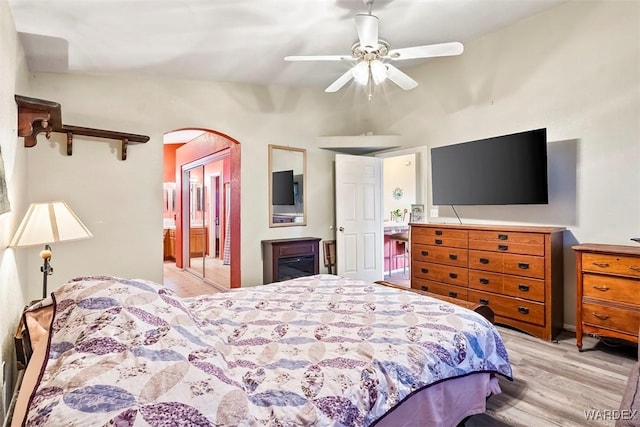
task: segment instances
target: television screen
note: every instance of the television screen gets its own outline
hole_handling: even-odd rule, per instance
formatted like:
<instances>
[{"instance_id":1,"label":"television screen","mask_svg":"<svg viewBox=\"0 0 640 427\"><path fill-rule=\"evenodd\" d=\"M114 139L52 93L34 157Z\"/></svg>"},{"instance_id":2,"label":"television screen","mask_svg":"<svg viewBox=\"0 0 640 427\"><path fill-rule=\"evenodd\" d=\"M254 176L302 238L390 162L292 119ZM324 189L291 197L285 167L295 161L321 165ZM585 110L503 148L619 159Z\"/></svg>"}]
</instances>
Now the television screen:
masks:
<instances>
[{"instance_id":1,"label":"television screen","mask_svg":"<svg viewBox=\"0 0 640 427\"><path fill-rule=\"evenodd\" d=\"M434 205L495 205L518 204L548 204L546 128L435 148L431 149L432 192Z\"/></svg>"},{"instance_id":2,"label":"television screen","mask_svg":"<svg viewBox=\"0 0 640 427\"><path fill-rule=\"evenodd\" d=\"M276 171L272 173L272 205L294 205L294 189L293 170L286 170L282 171Z\"/></svg>"}]
</instances>

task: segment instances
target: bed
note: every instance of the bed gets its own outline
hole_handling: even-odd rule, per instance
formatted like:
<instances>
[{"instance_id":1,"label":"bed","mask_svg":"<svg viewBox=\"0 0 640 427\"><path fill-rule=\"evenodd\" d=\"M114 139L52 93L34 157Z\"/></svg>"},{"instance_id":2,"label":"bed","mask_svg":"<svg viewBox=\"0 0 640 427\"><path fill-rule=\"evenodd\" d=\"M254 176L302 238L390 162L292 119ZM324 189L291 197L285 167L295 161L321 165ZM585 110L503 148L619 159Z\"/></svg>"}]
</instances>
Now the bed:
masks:
<instances>
[{"instance_id":1,"label":"bed","mask_svg":"<svg viewBox=\"0 0 640 427\"><path fill-rule=\"evenodd\" d=\"M33 350L17 399L12 425L219 426L455 426L469 416L485 411L486 397L499 393L498 375L511 380L512 372L507 353L499 333L489 321L473 311L443 301L407 291L331 275L316 275L277 283L182 299L170 290L150 281L101 276L77 278L59 288L46 300L25 311L24 318Z\"/></svg>"}]
</instances>

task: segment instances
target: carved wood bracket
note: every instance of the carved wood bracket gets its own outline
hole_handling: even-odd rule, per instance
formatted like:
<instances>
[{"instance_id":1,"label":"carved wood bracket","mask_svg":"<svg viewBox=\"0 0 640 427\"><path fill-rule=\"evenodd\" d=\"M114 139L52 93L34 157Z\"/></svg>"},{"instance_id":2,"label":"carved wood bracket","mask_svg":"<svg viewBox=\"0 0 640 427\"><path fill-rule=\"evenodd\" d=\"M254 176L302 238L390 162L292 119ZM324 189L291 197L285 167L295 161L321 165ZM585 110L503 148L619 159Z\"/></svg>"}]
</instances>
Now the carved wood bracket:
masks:
<instances>
[{"instance_id":1,"label":"carved wood bracket","mask_svg":"<svg viewBox=\"0 0 640 427\"><path fill-rule=\"evenodd\" d=\"M127 149L130 144L145 143L149 140L149 136L106 130L69 125L64 125L62 121L60 104L54 102L27 97L15 94L15 99L18 106L18 136L24 137L25 147L34 147L37 142L37 135L44 131L49 139L52 132L67 133L67 155L72 155L73 134L100 138L113 139L121 141L120 160L127 160Z\"/></svg>"}]
</instances>

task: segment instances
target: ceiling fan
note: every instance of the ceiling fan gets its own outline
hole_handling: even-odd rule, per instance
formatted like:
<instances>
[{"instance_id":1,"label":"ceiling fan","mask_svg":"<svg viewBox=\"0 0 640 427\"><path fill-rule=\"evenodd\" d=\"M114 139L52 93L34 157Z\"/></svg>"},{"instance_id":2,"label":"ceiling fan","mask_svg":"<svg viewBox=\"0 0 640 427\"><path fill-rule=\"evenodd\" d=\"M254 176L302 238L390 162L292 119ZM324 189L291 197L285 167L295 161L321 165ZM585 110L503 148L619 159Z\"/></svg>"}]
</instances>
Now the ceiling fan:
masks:
<instances>
[{"instance_id":1,"label":"ceiling fan","mask_svg":"<svg viewBox=\"0 0 640 427\"><path fill-rule=\"evenodd\" d=\"M371 13L373 0L362 0L370 8L367 14L356 14L355 21L359 40L352 46L351 55L324 55L302 56L286 56L284 61L352 61L356 64L325 89L325 92L337 92L353 79L359 84L368 85L369 89L369 97L371 100L371 87L388 79L404 90L410 90L419 85L416 81L394 66L392 62L412 59L459 55L465 50L461 42L453 42L418 46L396 49L390 49L389 43L378 38L378 30L379 18Z\"/></svg>"}]
</instances>

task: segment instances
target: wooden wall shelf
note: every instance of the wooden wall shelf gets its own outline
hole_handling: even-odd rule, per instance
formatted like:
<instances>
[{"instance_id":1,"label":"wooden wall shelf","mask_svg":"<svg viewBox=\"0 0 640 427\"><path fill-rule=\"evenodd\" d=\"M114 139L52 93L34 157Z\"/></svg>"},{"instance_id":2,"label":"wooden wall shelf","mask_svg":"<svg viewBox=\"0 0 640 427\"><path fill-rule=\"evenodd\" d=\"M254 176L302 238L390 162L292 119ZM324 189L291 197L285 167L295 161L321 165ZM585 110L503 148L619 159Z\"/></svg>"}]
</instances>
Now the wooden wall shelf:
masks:
<instances>
[{"instance_id":1,"label":"wooden wall shelf","mask_svg":"<svg viewBox=\"0 0 640 427\"><path fill-rule=\"evenodd\" d=\"M24 137L25 147L34 147L37 142L37 135L42 132L46 132L46 137L50 138L51 132L66 133L67 137L67 155L72 155L73 134L100 138L113 139L121 141L121 160L126 160L128 145L134 143L145 143L149 140L149 136L120 132L62 124L61 105L55 102L27 97L15 94L15 99L18 106L18 136Z\"/></svg>"}]
</instances>

